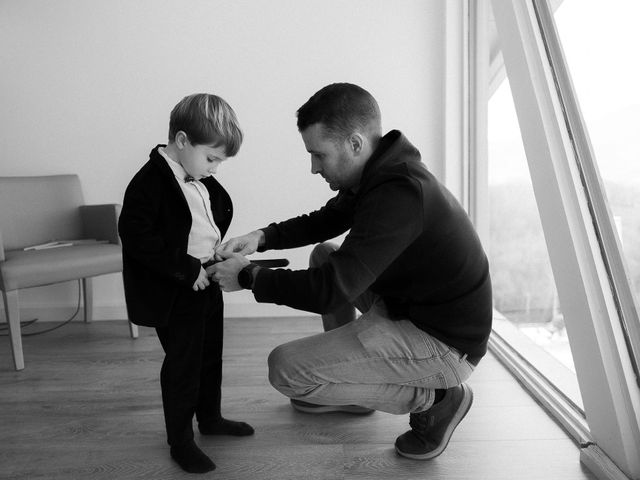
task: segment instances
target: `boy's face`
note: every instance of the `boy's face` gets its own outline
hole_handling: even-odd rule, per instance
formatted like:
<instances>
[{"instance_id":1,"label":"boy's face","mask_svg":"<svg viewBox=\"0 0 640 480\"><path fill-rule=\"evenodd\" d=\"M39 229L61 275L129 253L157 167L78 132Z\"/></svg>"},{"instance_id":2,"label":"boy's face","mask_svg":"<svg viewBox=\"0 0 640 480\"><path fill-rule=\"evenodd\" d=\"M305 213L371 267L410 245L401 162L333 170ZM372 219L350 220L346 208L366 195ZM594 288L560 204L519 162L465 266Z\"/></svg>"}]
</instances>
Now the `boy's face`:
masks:
<instances>
[{"instance_id":1,"label":"boy's face","mask_svg":"<svg viewBox=\"0 0 640 480\"><path fill-rule=\"evenodd\" d=\"M179 132L176 135L176 142L178 157L178 161L189 175L198 180L215 174L219 165L227 159L224 146L200 145L192 145L184 132Z\"/></svg>"}]
</instances>

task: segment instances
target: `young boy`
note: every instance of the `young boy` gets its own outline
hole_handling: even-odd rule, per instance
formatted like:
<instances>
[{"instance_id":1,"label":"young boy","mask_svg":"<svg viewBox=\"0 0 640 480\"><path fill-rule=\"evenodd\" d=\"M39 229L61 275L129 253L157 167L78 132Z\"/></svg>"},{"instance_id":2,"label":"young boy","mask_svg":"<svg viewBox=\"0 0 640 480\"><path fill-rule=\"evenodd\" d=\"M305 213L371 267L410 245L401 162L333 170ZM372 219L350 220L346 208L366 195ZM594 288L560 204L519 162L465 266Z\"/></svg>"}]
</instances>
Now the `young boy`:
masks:
<instances>
[{"instance_id":1,"label":"young boy","mask_svg":"<svg viewBox=\"0 0 640 480\"><path fill-rule=\"evenodd\" d=\"M221 394L223 327L223 299L218 284L209 281L202 264L213 259L215 248L219 245L231 222L232 204L229 195L213 177L220 163L238 152L243 136L233 109L222 98L208 94L195 94L186 97L175 106L170 115L169 145L159 145L151 151L149 161L136 173L126 190L118 226L123 248L123 271L125 295L129 318L134 324L155 327L166 356L160 373L163 405L168 442L172 458L187 472L202 473L215 469L215 464L195 445L192 419L195 414L202 435L224 434L242 436L255 433L249 424L224 419L221 414Z\"/></svg>"}]
</instances>

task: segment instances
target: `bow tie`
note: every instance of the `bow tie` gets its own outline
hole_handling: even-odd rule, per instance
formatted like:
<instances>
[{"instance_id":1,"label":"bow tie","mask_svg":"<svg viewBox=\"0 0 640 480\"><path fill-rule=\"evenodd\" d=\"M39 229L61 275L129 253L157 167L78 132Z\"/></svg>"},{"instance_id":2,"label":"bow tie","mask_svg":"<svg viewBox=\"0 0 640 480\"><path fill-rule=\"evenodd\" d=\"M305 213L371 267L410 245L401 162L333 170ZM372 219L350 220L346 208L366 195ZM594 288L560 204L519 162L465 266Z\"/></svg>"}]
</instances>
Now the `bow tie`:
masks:
<instances>
[{"instance_id":1,"label":"bow tie","mask_svg":"<svg viewBox=\"0 0 640 480\"><path fill-rule=\"evenodd\" d=\"M195 178L189 175L186 175L184 178L185 183L195 182Z\"/></svg>"}]
</instances>

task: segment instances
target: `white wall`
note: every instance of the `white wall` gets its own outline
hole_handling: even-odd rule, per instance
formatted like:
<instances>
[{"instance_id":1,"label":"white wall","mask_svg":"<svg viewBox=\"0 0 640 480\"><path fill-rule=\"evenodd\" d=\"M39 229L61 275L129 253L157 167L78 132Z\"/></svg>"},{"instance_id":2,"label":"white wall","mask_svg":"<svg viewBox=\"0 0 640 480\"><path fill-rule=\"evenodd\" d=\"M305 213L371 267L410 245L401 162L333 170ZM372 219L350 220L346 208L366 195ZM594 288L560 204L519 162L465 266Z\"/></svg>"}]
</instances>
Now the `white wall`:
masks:
<instances>
[{"instance_id":1,"label":"white wall","mask_svg":"<svg viewBox=\"0 0 640 480\"><path fill-rule=\"evenodd\" d=\"M128 180L147 159L151 147L166 141L169 110L186 94L203 91L219 94L235 108L245 132L245 142L239 154L222 166L218 176L235 201L235 217L228 235L235 235L319 207L332 195L322 178L311 175L308 157L295 126L295 110L321 87L336 81L359 83L378 99L383 113L383 128L403 130L423 154L426 163L438 173L437 161L442 157L443 21L444 0L256 0L252 1L192 0L0 0L0 175L28 175L76 172L80 175L87 203L120 203ZM124 303L120 275L100 276L95 283L96 318L123 317ZM27 290L22 295L24 307L68 307L75 302L75 288L71 284ZM248 292L226 295L228 313L286 314L290 309L257 305ZM290 258L293 268L305 268L309 248L280 253Z\"/></svg>"}]
</instances>

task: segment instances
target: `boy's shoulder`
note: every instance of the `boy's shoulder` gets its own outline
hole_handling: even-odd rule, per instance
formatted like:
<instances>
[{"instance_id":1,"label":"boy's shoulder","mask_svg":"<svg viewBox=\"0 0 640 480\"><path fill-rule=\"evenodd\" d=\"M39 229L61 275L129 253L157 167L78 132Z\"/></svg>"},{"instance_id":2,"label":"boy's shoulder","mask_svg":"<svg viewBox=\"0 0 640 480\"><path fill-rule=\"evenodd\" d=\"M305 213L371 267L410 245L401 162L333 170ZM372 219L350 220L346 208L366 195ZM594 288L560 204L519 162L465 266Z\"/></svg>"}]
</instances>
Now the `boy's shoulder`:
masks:
<instances>
[{"instance_id":1,"label":"boy's shoulder","mask_svg":"<svg viewBox=\"0 0 640 480\"><path fill-rule=\"evenodd\" d=\"M134 177L139 176L146 176L153 175L160 176L172 173L164 158L158 151L159 147L163 147L166 145L158 145L150 151L148 160L139 170Z\"/></svg>"},{"instance_id":2,"label":"boy's shoulder","mask_svg":"<svg viewBox=\"0 0 640 480\"><path fill-rule=\"evenodd\" d=\"M132 179L140 179L158 176L162 173L158 167L157 163L150 159L144 163L136 173Z\"/></svg>"},{"instance_id":3,"label":"boy's shoulder","mask_svg":"<svg viewBox=\"0 0 640 480\"><path fill-rule=\"evenodd\" d=\"M129 184L128 189L150 188L159 187L164 183L164 179L171 176L171 172L169 167L166 163L161 155L157 151L159 145L150 151L149 160L143 164L139 170L134 175Z\"/></svg>"}]
</instances>

